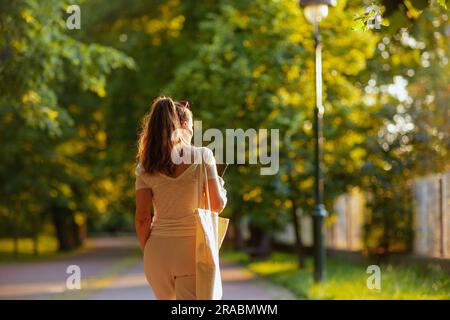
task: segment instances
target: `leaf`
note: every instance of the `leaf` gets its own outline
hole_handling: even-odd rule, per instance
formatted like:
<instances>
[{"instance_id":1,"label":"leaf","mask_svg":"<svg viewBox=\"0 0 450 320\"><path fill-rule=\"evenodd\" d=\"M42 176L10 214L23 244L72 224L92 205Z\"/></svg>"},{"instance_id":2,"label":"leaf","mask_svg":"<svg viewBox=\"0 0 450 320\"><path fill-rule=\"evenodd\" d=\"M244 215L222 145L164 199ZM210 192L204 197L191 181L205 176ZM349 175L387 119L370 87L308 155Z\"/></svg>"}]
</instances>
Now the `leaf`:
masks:
<instances>
[{"instance_id":1,"label":"leaf","mask_svg":"<svg viewBox=\"0 0 450 320\"><path fill-rule=\"evenodd\" d=\"M421 10L425 9L428 5L428 1L426 0L409 0L413 7L419 10Z\"/></svg>"},{"instance_id":2,"label":"leaf","mask_svg":"<svg viewBox=\"0 0 450 320\"><path fill-rule=\"evenodd\" d=\"M447 9L447 0L437 0L438 4L439 4L446 9Z\"/></svg>"},{"instance_id":3,"label":"leaf","mask_svg":"<svg viewBox=\"0 0 450 320\"><path fill-rule=\"evenodd\" d=\"M354 31L362 31L366 29L366 25L363 20L359 20L357 21L353 24L352 29Z\"/></svg>"}]
</instances>

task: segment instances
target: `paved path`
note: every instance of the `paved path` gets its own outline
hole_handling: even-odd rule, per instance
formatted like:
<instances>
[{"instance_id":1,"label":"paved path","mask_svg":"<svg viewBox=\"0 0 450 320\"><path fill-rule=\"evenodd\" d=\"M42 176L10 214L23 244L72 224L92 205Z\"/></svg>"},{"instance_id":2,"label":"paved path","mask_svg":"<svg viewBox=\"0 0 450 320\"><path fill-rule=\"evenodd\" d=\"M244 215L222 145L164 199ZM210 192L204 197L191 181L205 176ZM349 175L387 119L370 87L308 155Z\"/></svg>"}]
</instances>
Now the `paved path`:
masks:
<instances>
[{"instance_id":1,"label":"paved path","mask_svg":"<svg viewBox=\"0 0 450 320\"><path fill-rule=\"evenodd\" d=\"M26 263L14 263L0 264L0 299L84 299L97 300L102 299L123 300L134 299L143 300L155 298L145 279L141 257L134 238L123 238L104 238L91 240L88 249L82 252L50 261ZM296 299L289 291L274 285L239 266L231 263L222 261L222 274L224 295L223 299L235 299L239 300L254 299L259 300L282 299ZM70 276L66 272L68 265L79 265L81 272L81 290L66 290L66 279Z\"/></svg>"}]
</instances>

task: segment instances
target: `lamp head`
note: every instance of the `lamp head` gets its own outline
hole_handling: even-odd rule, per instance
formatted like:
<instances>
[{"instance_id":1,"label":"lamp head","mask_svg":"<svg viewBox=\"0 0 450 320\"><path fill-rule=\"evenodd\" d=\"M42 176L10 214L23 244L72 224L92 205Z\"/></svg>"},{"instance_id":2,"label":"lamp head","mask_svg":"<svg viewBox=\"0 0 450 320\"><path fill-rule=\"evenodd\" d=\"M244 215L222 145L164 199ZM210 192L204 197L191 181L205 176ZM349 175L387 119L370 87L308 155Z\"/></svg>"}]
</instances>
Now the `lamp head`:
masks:
<instances>
[{"instance_id":1,"label":"lamp head","mask_svg":"<svg viewBox=\"0 0 450 320\"><path fill-rule=\"evenodd\" d=\"M336 6L336 0L300 0L299 3L304 9L304 13L307 20L311 23L315 25L327 17L328 13L328 6Z\"/></svg>"}]
</instances>

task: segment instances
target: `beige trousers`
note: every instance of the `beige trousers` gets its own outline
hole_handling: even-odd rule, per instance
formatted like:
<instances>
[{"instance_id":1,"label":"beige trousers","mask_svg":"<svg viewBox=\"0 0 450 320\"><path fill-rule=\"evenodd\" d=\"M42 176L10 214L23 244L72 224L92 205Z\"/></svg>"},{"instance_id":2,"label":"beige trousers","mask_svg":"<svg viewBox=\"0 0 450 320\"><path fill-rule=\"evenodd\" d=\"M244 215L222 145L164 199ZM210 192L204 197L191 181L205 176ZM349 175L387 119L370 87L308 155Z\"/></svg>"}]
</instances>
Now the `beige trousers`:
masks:
<instances>
[{"instance_id":1,"label":"beige trousers","mask_svg":"<svg viewBox=\"0 0 450 320\"><path fill-rule=\"evenodd\" d=\"M195 236L184 236L174 237L150 235L144 248L144 271L147 279L155 295L158 300L196 300L195 287Z\"/></svg>"}]
</instances>

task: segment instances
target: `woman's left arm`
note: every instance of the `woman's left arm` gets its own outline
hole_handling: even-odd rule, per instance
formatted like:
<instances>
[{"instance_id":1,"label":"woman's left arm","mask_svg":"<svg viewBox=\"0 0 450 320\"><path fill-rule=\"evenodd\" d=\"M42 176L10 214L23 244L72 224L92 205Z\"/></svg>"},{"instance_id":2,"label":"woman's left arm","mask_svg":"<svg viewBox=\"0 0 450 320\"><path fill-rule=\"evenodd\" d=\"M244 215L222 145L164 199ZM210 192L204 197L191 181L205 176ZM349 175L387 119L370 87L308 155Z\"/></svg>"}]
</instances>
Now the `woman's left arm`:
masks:
<instances>
[{"instance_id":1,"label":"woman's left arm","mask_svg":"<svg viewBox=\"0 0 450 320\"><path fill-rule=\"evenodd\" d=\"M147 188L136 190L136 202L135 225L136 231L140 246L142 252L148 239L150 235L151 229L151 210L153 197L151 189Z\"/></svg>"}]
</instances>

